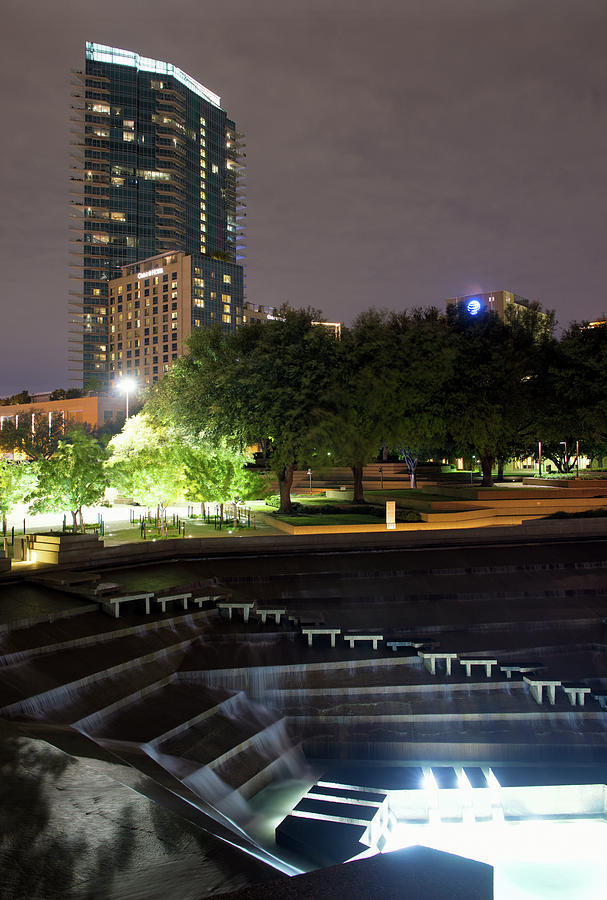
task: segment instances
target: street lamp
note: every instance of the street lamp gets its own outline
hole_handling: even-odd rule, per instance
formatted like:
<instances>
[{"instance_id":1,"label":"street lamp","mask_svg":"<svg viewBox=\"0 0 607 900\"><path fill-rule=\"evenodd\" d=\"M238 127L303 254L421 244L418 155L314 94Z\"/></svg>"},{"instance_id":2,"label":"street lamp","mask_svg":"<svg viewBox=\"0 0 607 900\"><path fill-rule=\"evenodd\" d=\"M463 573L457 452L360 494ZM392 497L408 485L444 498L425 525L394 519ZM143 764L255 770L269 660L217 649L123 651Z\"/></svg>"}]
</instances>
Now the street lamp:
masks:
<instances>
[{"instance_id":1,"label":"street lamp","mask_svg":"<svg viewBox=\"0 0 607 900\"><path fill-rule=\"evenodd\" d=\"M476 456L472 454L472 462L470 474L470 480L471 486L473 483L473 472L474 472Z\"/></svg>"},{"instance_id":2,"label":"street lamp","mask_svg":"<svg viewBox=\"0 0 607 900\"><path fill-rule=\"evenodd\" d=\"M567 472L568 460L567 446L567 442L565 441L561 441L560 444L565 446L565 472Z\"/></svg>"},{"instance_id":3,"label":"street lamp","mask_svg":"<svg viewBox=\"0 0 607 900\"><path fill-rule=\"evenodd\" d=\"M129 416L129 394L135 391L137 387L137 383L134 378L124 377L118 383L118 390L125 394L126 402L126 411L125 420L127 420Z\"/></svg>"},{"instance_id":4,"label":"street lamp","mask_svg":"<svg viewBox=\"0 0 607 900\"><path fill-rule=\"evenodd\" d=\"M539 477L541 478L542 450L542 442L540 441L538 442L539 450L538 462L539 464Z\"/></svg>"},{"instance_id":5,"label":"street lamp","mask_svg":"<svg viewBox=\"0 0 607 900\"><path fill-rule=\"evenodd\" d=\"M310 496L312 493L312 473L313 475L311 468L308 468L306 474L309 478L309 490Z\"/></svg>"},{"instance_id":6,"label":"street lamp","mask_svg":"<svg viewBox=\"0 0 607 900\"><path fill-rule=\"evenodd\" d=\"M579 479L579 440L576 440L576 478Z\"/></svg>"},{"instance_id":7,"label":"street lamp","mask_svg":"<svg viewBox=\"0 0 607 900\"><path fill-rule=\"evenodd\" d=\"M383 466L379 466L380 482L380 486L383 491Z\"/></svg>"}]
</instances>

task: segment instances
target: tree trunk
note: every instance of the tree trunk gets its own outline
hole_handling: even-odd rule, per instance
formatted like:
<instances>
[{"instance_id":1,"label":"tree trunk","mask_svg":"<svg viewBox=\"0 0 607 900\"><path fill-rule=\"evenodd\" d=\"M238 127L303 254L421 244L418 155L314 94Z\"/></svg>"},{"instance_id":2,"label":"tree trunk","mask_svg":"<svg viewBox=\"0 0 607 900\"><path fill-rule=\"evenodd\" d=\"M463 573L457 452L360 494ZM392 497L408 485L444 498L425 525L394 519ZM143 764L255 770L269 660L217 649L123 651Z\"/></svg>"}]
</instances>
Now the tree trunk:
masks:
<instances>
[{"instance_id":1,"label":"tree trunk","mask_svg":"<svg viewBox=\"0 0 607 900\"><path fill-rule=\"evenodd\" d=\"M3 513L2 516L2 532L3 536L6 535L7 529L7 518L5 513Z\"/></svg>"},{"instance_id":2,"label":"tree trunk","mask_svg":"<svg viewBox=\"0 0 607 900\"><path fill-rule=\"evenodd\" d=\"M411 489L416 489L417 486L416 481L416 474L415 469L410 469L409 473L410 479L410 485Z\"/></svg>"},{"instance_id":3,"label":"tree trunk","mask_svg":"<svg viewBox=\"0 0 607 900\"><path fill-rule=\"evenodd\" d=\"M494 461L494 456L483 455L480 457L483 476L482 483L483 486L493 486L492 470Z\"/></svg>"},{"instance_id":4,"label":"tree trunk","mask_svg":"<svg viewBox=\"0 0 607 900\"><path fill-rule=\"evenodd\" d=\"M279 511L284 514L288 514L293 512L291 500L291 491L293 479L294 463L291 462L276 473L278 478L280 497L280 506Z\"/></svg>"},{"instance_id":5,"label":"tree trunk","mask_svg":"<svg viewBox=\"0 0 607 900\"><path fill-rule=\"evenodd\" d=\"M75 535L78 531L77 512L78 511L71 511L72 519L72 530Z\"/></svg>"},{"instance_id":6,"label":"tree trunk","mask_svg":"<svg viewBox=\"0 0 607 900\"><path fill-rule=\"evenodd\" d=\"M353 489L354 487L353 500L354 503L364 503L363 478L363 465L356 464L351 466L353 474Z\"/></svg>"},{"instance_id":7,"label":"tree trunk","mask_svg":"<svg viewBox=\"0 0 607 900\"><path fill-rule=\"evenodd\" d=\"M82 510L82 508L79 508L78 513L80 521L80 530L84 535L86 528L85 530L85 525Z\"/></svg>"},{"instance_id":8,"label":"tree trunk","mask_svg":"<svg viewBox=\"0 0 607 900\"><path fill-rule=\"evenodd\" d=\"M504 470L505 460L500 458L498 461L498 466L497 481L501 483L504 479Z\"/></svg>"}]
</instances>

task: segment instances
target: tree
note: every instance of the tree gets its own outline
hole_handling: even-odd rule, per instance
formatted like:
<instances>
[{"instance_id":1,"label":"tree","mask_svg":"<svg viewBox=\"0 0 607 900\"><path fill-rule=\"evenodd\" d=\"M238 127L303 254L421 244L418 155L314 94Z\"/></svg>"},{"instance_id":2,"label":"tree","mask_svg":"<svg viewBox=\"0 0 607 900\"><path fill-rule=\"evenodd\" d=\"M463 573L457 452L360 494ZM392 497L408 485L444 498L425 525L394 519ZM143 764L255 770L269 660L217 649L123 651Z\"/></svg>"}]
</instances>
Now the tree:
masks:
<instances>
[{"instance_id":1,"label":"tree","mask_svg":"<svg viewBox=\"0 0 607 900\"><path fill-rule=\"evenodd\" d=\"M69 510L72 516L73 531L77 532L79 519L81 530L84 532L83 507L93 505L102 499L107 483L104 467L106 452L94 437L79 429L70 432L65 439L60 442L53 456L48 459L41 459L38 464L38 482L29 497L30 511L34 513Z\"/></svg>"},{"instance_id":2,"label":"tree","mask_svg":"<svg viewBox=\"0 0 607 900\"><path fill-rule=\"evenodd\" d=\"M111 439L108 445L109 458L105 466L111 486L137 503L153 507L158 506L163 510L171 503L176 502L184 497L185 485L183 455L177 442L168 438L167 429L155 425L143 413L128 418L121 433Z\"/></svg>"},{"instance_id":3,"label":"tree","mask_svg":"<svg viewBox=\"0 0 607 900\"><path fill-rule=\"evenodd\" d=\"M2 518L2 533L6 535L7 525L6 517L16 505L23 502L33 487L36 476L35 469L31 464L10 462L4 459L0 459L0 514Z\"/></svg>"},{"instance_id":4,"label":"tree","mask_svg":"<svg viewBox=\"0 0 607 900\"><path fill-rule=\"evenodd\" d=\"M573 323L554 347L551 355L539 437L543 442L543 454L554 462L559 472L570 472L575 466L576 441L590 454L607 444L607 326L588 328L585 323Z\"/></svg>"},{"instance_id":5,"label":"tree","mask_svg":"<svg viewBox=\"0 0 607 900\"><path fill-rule=\"evenodd\" d=\"M391 442L404 457L409 471L411 488L416 488L416 469L419 458L428 458L437 449L444 447L447 437L446 417L447 391L452 379L455 362L455 350L446 317L442 316L436 308L422 309L416 308L410 313L394 314L389 323L395 339L392 363L397 376L397 403L390 432Z\"/></svg>"},{"instance_id":6,"label":"tree","mask_svg":"<svg viewBox=\"0 0 607 900\"><path fill-rule=\"evenodd\" d=\"M376 457L390 430L395 409L395 374L392 366L393 352L392 334L386 324L386 314L372 310L358 316L351 328L342 330L342 338L335 349L331 383L325 399L326 410L314 435L323 445L329 447L336 463L349 465L353 474L353 503L364 503L363 480L364 466Z\"/></svg>"},{"instance_id":7,"label":"tree","mask_svg":"<svg viewBox=\"0 0 607 900\"><path fill-rule=\"evenodd\" d=\"M537 432L542 399L545 392L545 360L552 344L546 328L546 314L552 323L554 315L540 313L539 307L535 304L530 307L527 316L522 310L510 321L501 321L493 312L481 313L472 320L463 310L452 310L449 319L456 354L451 382L448 387L446 409L449 433L461 451L478 452L483 474L483 485L492 485L492 469L495 461L517 453L529 452Z\"/></svg>"},{"instance_id":8,"label":"tree","mask_svg":"<svg viewBox=\"0 0 607 900\"><path fill-rule=\"evenodd\" d=\"M313 435L324 413L323 403L331 382L331 372L336 350L336 340L329 330L311 323L322 318L317 310L293 310L283 305L276 320L251 325L226 334L218 328L196 330L190 338L189 354L179 360L157 386L146 406L151 415L167 423L177 423L196 433L203 432L216 443L226 441L231 448L241 450L265 439L269 447L269 463L278 480L282 512L292 511L290 493L296 462L312 455L315 447Z\"/></svg>"},{"instance_id":9,"label":"tree","mask_svg":"<svg viewBox=\"0 0 607 900\"><path fill-rule=\"evenodd\" d=\"M194 434L183 428L168 427L154 421L144 413L129 418L122 432L111 440L108 446L111 455L106 466L111 483L122 493L143 505L158 506L163 510L170 504L186 499L191 500L224 502L239 496L249 496L251 491L261 490L260 480L244 469L245 456L223 443L217 444L200 434Z\"/></svg>"}]
</instances>

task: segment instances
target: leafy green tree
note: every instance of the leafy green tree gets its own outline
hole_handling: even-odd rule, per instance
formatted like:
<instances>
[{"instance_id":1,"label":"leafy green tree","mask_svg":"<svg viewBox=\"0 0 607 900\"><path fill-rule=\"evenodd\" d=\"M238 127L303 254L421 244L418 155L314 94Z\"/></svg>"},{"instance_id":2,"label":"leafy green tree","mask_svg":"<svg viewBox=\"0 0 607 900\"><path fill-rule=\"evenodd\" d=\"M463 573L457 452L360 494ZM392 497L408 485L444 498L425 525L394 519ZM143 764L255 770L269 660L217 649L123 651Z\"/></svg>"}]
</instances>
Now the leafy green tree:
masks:
<instances>
[{"instance_id":1,"label":"leafy green tree","mask_svg":"<svg viewBox=\"0 0 607 900\"><path fill-rule=\"evenodd\" d=\"M0 457L0 514L2 518L2 533L6 535L7 525L7 517L14 507L20 503L24 502L26 497L32 489L36 479L35 467L31 464L25 463L12 463Z\"/></svg>"},{"instance_id":2,"label":"leafy green tree","mask_svg":"<svg viewBox=\"0 0 607 900\"><path fill-rule=\"evenodd\" d=\"M163 510L169 505L184 499L222 502L263 490L260 480L244 468L246 460L244 455L223 443L214 443L204 436L162 425L142 413L129 418L120 434L112 438L108 446L111 455L107 463L107 470L112 486L142 505L158 506Z\"/></svg>"},{"instance_id":3,"label":"leafy green tree","mask_svg":"<svg viewBox=\"0 0 607 900\"><path fill-rule=\"evenodd\" d=\"M69 510L72 516L73 531L77 533L79 520L81 530L84 532L83 507L93 505L102 499L107 485L107 480L104 469L106 452L96 439L83 430L78 429L69 432L65 440L60 441L54 455L47 459L41 459L38 463L38 482L29 496L30 511L34 513L41 512L57 512Z\"/></svg>"},{"instance_id":4,"label":"leafy green tree","mask_svg":"<svg viewBox=\"0 0 607 900\"><path fill-rule=\"evenodd\" d=\"M184 498L185 486L183 455L180 444L175 440L169 439L166 428L154 424L142 413L127 419L122 431L111 439L108 445L109 458L105 466L111 486L137 503L152 507L158 506L163 510L170 504Z\"/></svg>"},{"instance_id":5,"label":"leafy green tree","mask_svg":"<svg viewBox=\"0 0 607 900\"><path fill-rule=\"evenodd\" d=\"M573 323L554 347L551 355L548 378L539 436L543 441L543 454L552 460L559 472L570 472L575 466L576 441L588 455L599 454L601 448L607 446L607 326L588 328L585 323Z\"/></svg>"},{"instance_id":6,"label":"leafy green tree","mask_svg":"<svg viewBox=\"0 0 607 900\"><path fill-rule=\"evenodd\" d=\"M241 450L258 442L266 441L269 448L269 463L278 480L282 512L291 512L291 486L297 461L311 456L315 449L314 436L324 412L323 404L331 382L331 372L336 350L336 340L328 329L311 323L320 319L322 314L314 310L293 310L283 305L276 320L251 325L230 333L221 332L218 328L197 330L190 338L189 354L179 360L157 386L146 406L151 415L165 422L180 425L195 433L204 432L216 443L225 441L235 449Z\"/></svg>"},{"instance_id":7,"label":"leafy green tree","mask_svg":"<svg viewBox=\"0 0 607 900\"><path fill-rule=\"evenodd\" d=\"M446 318L434 308L424 309L413 309L410 313L394 314L389 322L395 341L392 363L397 379L397 404L390 431L391 442L403 455L409 471L411 487L416 488L416 469L419 458L430 458L434 452L443 448L447 440L447 420L446 411L448 388L453 379L456 352Z\"/></svg>"},{"instance_id":8,"label":"leafy green tree","mask_svg":"<svg viewBox=\"0 0 607 900\"><path fill-rule=\"evenodd\" d=\"M376 457L392 428L396 397L396 382L393 364L394 343L392 334L386 323L386 313L370 310L358 316L351 328L342 330L342 338L335 348L331 382L323 403L325 410L314 433L321 446L317 451L321 457L328 446L336 464L349 465L353 474L353 503L364 503L363 480L364 466Z\"/></svg>"},{"instance_id":9,"label":"leafy green tree","mask_svg":"<svg viewBox=\"0 0 607 900\"><path fill-rule=\"evenodd\" d=\"M242 452L234 450L225 443L213 444L202 435L190 437L181 444L183 456L185 487L185 497L190 500L201 502L215 501L221 503L233 500L237 497L244 499L255 498L264 494L267 490L266 479L245 468L246 457Z\"/></svg>"},{"instance_id":10,"label":"leafy green tree","mask_svg":"<svg viewBox=\"0 0 607 900\"><path fill-rule=\"evenodd\" d=\"M446 415L449 432L455 444L464 452L476 451L480 459L484 485L492 485L492 471L495 461L508 455L527 453L533 445L539 422L542 398L545 393L545 359L552 340L546 333L545 321L535 304L526 317L523 312L511 321L500 321L494 313L481 313L472 320L462 311L451 311L449 322L456 352L452 378L446 394Z\"/></svg>"}]
</instances>

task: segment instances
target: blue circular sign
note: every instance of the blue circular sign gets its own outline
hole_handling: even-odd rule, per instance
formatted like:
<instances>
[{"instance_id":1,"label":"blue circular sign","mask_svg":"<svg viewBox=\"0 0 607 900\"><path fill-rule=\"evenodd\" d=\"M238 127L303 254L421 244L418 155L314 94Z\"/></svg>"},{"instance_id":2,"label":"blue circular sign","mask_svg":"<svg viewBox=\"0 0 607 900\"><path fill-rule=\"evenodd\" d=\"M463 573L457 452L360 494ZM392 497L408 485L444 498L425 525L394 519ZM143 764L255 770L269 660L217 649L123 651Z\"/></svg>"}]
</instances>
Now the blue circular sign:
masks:
<instances>
[{"instance_id":1,"label":"blue circular sign","mask_svg":"<svg viewBox=\"0 0 607 900\"><path fill-rule=\"evenodd\" d=\"M467 310L470 315L475 316L478 314L481 308L481 303L476 299L471 299L467 304Z\"/></svg>"}]
</instances>

